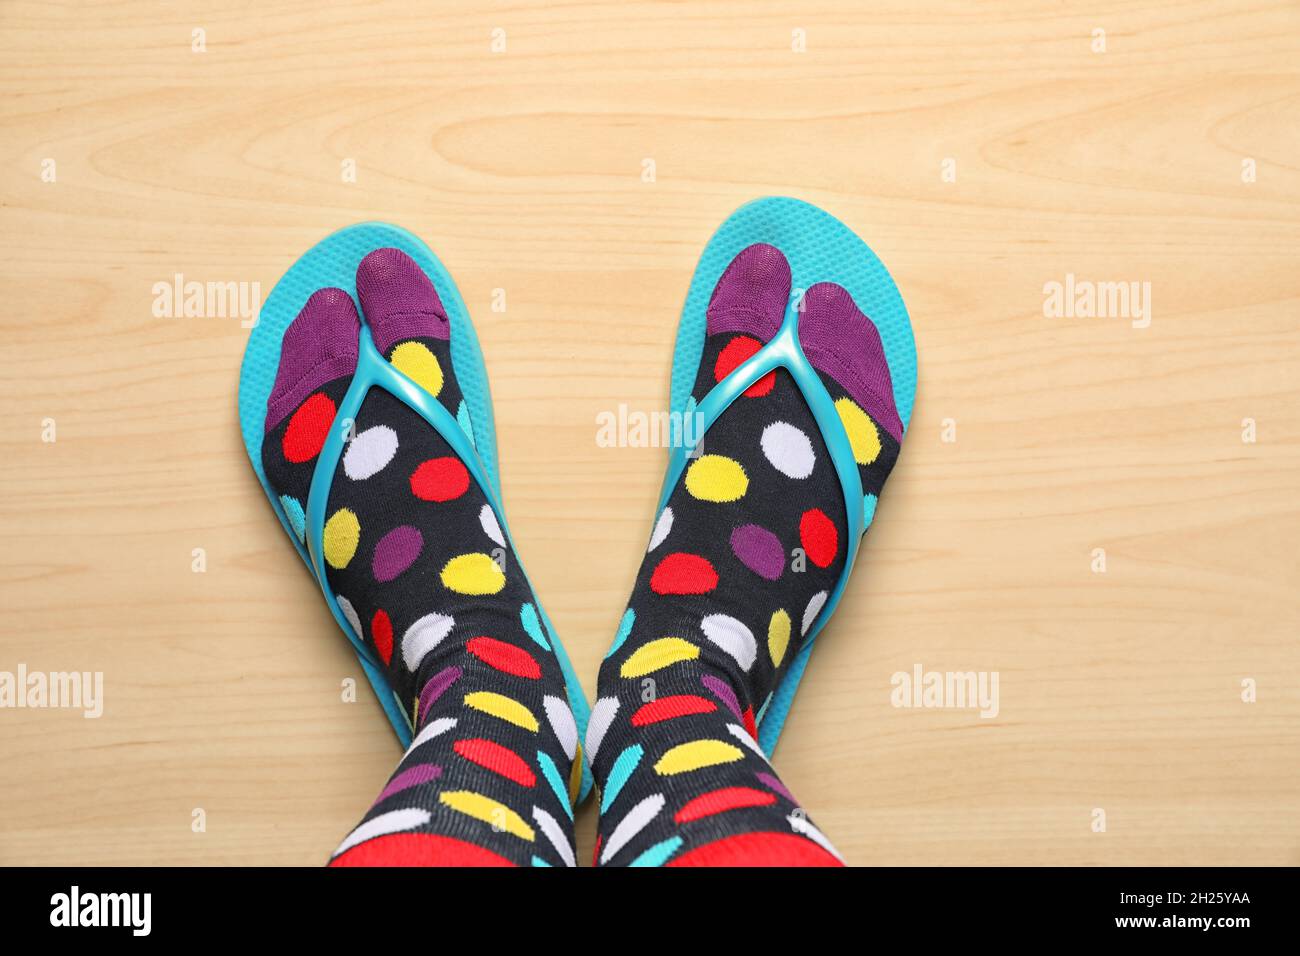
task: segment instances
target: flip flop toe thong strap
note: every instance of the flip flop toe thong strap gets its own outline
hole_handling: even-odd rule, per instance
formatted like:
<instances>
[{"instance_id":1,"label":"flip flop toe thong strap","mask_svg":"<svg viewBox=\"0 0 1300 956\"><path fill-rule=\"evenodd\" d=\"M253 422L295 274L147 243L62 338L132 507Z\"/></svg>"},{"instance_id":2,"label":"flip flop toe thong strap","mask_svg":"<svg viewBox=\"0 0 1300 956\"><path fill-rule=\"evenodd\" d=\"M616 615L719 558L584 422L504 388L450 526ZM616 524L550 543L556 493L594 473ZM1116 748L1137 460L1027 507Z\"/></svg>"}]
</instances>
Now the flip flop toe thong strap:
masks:
<instances>
[{"instance_id":1,"label":"flip flop toe thong strap","mask_svg":"<svg viewBox=\"0 0 1300 956\"><path fill-rule=\"evenodd\" d=\"M341 610L327 578L323 550L323 538L329 492L341 456L355 426L356 416L371 387L379 387L393 395L423 418L452 448L465 464L500 519L500 510L480 460L469 438L448 411L426 391L384 359L374 345L369 330L363 327L360 333L357 370L338 410L313 472L306 510L306 541L314 574L332 613L359 653L374 665L380 666L374 654Z\"/></svg>"},{"instance_id":2,"label":"flip flop toe thong strap","mask_svg":"<svg viewBox=\"0 0 1300 956\"><path fill-rule=\"evenodd\" d=\"M313 472L306 510L306 542L312 570L331 612L373 677L384 678L384 667L340 607L326 576L323 541L329 492L340 458L354 429L357 414L371 388L378 387L391 394L415 412L447 442L466 467L494 513L507 545L517 554L501 505L471 438L453 415L423 388L384 359L375 346L368 328L363 327L360 332L357 370L340 405ZM585 731L587 711L580 687L562 643L557 639L552 644L565 678L566 696L580 728ZM581 795L590 789L590 769L584 766ZM547 631L554 636L554 629L543 609L542 618ZM413 732L413 717L399 707ZM400 735L404 746L410 744L410 735ZM527 574L516 560L515 565L527 581Z\"/></svg>"},{"instance_id":3,"label":"flip flop toe thong strap","mask_svg":"<svg viewBox=\"0 0 1300 956\"><path fill-rule=\"evenodd\" d=\"M798 300L791 300L777 334L756 353L735 369L712 389L693 411L702 425L700 429L681 428L680 435L694 437L694 442L678 441L670 450L670 460L659 502L660 512L667 503L683 472L710 428L733 401L763 376L780 366L788 371L811 411L828 449L844 498L848 525L845 566L828 599L807 633L806 646L810 644L830 617L844 590L858 552L866 523L861 477L846 432L830 396L817 373L804 354L798 340ZM683 415L692 414L689 404Z\"/></svg>"}]
</instances>

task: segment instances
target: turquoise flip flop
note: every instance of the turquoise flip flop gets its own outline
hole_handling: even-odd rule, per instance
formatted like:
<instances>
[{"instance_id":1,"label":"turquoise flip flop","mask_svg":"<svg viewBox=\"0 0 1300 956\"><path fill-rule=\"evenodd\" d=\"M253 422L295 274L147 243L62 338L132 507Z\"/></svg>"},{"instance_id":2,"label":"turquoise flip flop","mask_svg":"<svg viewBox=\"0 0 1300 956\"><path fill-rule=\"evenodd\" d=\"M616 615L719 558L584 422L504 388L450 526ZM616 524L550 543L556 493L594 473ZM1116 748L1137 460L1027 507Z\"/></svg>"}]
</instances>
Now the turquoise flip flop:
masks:
<instances>
[{"instance_id":1,"label":"turquoise flip flop","mask_svg":"<svg viewBox=\"0 0 1300 956\"><path fill-rule=\"evenodd\" d=\"M734 399L775 367L786 368L808 404L829 450L845 500L849 526L845 568L782 681L756 718L760 746L771 757L814 646L814 639L828 621L842 595L876 502L864 498L859 471L833 401L801 349L797 334L798 306L803 291L819 281L841 284L879 331L892 379L895 404L905 431L913 408L917 374L915 344L906 308L893 280L874 252L845 225L819 208L793 198L775 197L752 201L734 212L717 230L703 252L688 291L677 336L672 370L671 409L683 417L698 415L702 427L693 430L700 441ZM696 408L691 394L705 345L708 303L722 273L740 251L757 242L773 245L785 255L792 272L792 296L780 329L768 343L710 391ZM672 446L658 509L661 513L690 458L695 444Z\"/></svg>"},{"instance_id":2,"label":"turquoise flip flop","mask_svg":"<svg viewBox=\"0 0 1300 956\"><path fill-rule=\"evenodd\" d=\"M239 386L239 414L245 447L259 482L292 543L318 584L335 620L351 644L403 747L409 746L413 733L412 721L389 684L382 665L345 618L324 574L322 539L329 488L345 446L345 422L352 421L372 386L389 392L421 416L454 449L493 508L504 535L513 546L502 505L492 402L482 354L466 307L449 273L425 244L408 231L382 222L353 225L330 235L303 255L277 283L263 306L245 350ZM367 327L361 329L357 371L338 411L314 470L306 510L306 547L300 542L278 498L269 485L261 461L267 403L278 367L283 334L313 292L324 287L344 288L356 301L355 276L357 266L368 253L389 246L409 255L432 281L450 319L450 351L454 374L464 399L465 414L453 417L439 402L385 360L374 346ZM567 696L582 740L585 734L590 709L559 637L553 643L566 680ZM593 780L585 761L579 801L589 792ZM544 610L540 611L547 631L554 637L555 630Z\"/></svg>"}]
</instances>

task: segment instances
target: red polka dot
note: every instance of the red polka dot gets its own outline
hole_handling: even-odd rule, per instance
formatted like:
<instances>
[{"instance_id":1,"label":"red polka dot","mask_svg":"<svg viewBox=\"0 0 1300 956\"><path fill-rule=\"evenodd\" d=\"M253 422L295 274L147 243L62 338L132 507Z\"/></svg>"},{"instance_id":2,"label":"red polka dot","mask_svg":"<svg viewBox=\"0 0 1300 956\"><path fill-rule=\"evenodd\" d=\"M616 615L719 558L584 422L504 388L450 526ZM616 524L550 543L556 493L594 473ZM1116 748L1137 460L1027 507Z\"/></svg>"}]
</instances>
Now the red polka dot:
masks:
<instances>
[{"instance_id":1,"label":"red polka dot","mask_svg":"<svg viewBox=\"0 0 1300 956\"><path fill-rule=\"evenodd\" d=\"M459 755L467 760L525 787L534 787L537 778L525 761L513 751L491 740L476 738L455 741L453 748Z\"/></svg>"},{"instance_id":2,"label":"red polka dot","mask_svg":"<svg viewBox=\"0 0 1300 956\"><path fill-rule=\"evenodd\" d=\"M762 343L749 336L737 335L720 352L715 364L715 381L720 382L762 348ZM775 385L775 371L767 373L761 377L743 393L745 397L760 397L769 393Z\"/></svg>"},{"instance_id":3,"label":"red polka dot","mask_svg":"<svg viewBox=\"0 0 1300 956\"><path fill-rule=\"evenodd\" d=\"M659 594L703 594L711 591L718 585L718 575L709 561L700 555L678 552L667 555L654 570L650 583L653 591Z\"/></svg>"},{"instance_id":4,"label":"red polka dot","mask_svg":"<svg viewBox=\"0 0 1300 956\"><path fill-rule=\"evenodd\" d=\"M743 715L742 720L745 728L752 739L757 740L758 736L752 705L747 707Z\"/></svg>"},{"instance_id":5,"label":"red polka dot","mask_svg":"<svg viewBox=\"0 0 1300 956\"><path fill-rule=\"evenodd\" d=\"M786 833L760 832L733 835L693 849L670 861L668 867L839 867L843 865L838 859L812 841L796 834Z\"/></svg>"},{"instance_id":6,"label":"red polka dot","mask_svg":"<svg viewBox=\"0 0 1300 956\"><path fill-rule=\"evenodd\" d=\"M771 793L747 787L726 787L706 793L689 801L677 813L674 818L677 823L682 824L735 809L766 806L776 803L776 796Z\"/></svg>"},{"instance_id":7,"label":"red polka dot","mask_svg":"<svg viewBox=\"0 0 1300 956\"><path fill-rule=\"evenodd\" d=\"M714 712L718 708L711 700L695 695L671 695L647 703L638 709L631 718L632 727L641 727L684 716Z\"/></svg>"},{"instance_id":8,"label":"red polka dot","mask_svg":"<svg viewBox=\"0 0 1300 956\"><path fill-rule=\"evenodd\" d=\"M372 639L385 665L390 664L393 647L393 631L390 618L384 610L380 609L374 613L371 624L371 633Z\"/></svg>"},{"instance_id":9,"label":"red polka dot","mask_svg":"<svg viewBox=\"0 0 1300 956\"><path fill-rule=\"evenodd\" d=\"M819 567L824 568L830 565L836 556L838 548L838 534L835 524L819 509L815 508L805 512L801 517L799 530L801 544L808 558Z\"/></svg>"},{"instance_id":10,"label":"red polka dot","mask_svg":"<svg viewBox=\"0 0 1300 956\"><path fill-rule=\"evenodd\" d=\"M357 845L332 860L329 866L336 867L416 866L431 867L510 867L517 865L501 855L479 846L436 834L404 832L377 837Z\"/></svg>"},{"instance_id":11,"label":"red polka dot","mask_svg":"<svg viewBox=\"0 0 1300 956\"><path fill-rule=\"evenodd\" d=\"M448 456L425 461L415 470L410 479L411 490L416 497L427 501L444 502L456 499L468 490L470 478L468 471L458 458Z\"/></svg>"},{"instance_id":12,"label":"red polka dot","mask_svg":"<svg viewBox=\"0 0 1300 956\"><path fill-rule=\"evenodd\" d=\"M536 660L525 650L512 644L484 636L472 638L466 645L466 649L472 654L495 669L511 675L531 679L540 679L542 670Z\"/></svg>"},{"instance_id":13,"label":"red polka dot","mask_svg":"<svg viewBox=\"0 0 1300 956\"><path fill-rule=\"evenodd\" d=\"M598 866L599 856L603 840L603 835L598 834L593 853L591 866L595 867Z\"/></svg>"},{"instance_id":14,"label":"red polka dot","mask_svg":"<svg viewBox=\"0 0 1300 956\"><path fill-rule=\"evenodd\" d=\"M282 450L286 459L293 463L303 463L315 457L320 451L327 437L336 413L335 403L325 394L317 391L304 401L290 418L282 439Z\"/></svg>"}]
</instances>

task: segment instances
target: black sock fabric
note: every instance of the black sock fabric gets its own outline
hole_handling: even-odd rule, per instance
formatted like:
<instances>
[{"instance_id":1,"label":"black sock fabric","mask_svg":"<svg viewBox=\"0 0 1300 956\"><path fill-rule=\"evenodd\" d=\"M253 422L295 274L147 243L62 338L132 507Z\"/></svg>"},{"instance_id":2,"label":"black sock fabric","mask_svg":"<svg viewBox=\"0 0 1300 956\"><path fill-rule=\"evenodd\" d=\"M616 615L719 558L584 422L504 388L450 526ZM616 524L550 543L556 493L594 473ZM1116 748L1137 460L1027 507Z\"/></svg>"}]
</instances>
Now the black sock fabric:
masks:
<instances>
[{"instance_id":1,"label":"black sock fabric","mask_svg":"<svg viewBox=\"0 0 1300 956\"><path fill-rule=\"evenodd\" d=\"M586 743L601 796L598 865L839 865L841 858L782 782L758 747L756 725L845 567L847 522L841 486L814 418L787 371L767 374L733 403L705 433L700 456L691 461L657 521L618 636L602 667ZM709 311L709 330L693 396L697 402L772 336L780 323L790 291L789 266L771 247L750 247L723 274ZM859 387L870 380L881 393L879 339L846 337L842 359L806 345L851 437L870 512L900 449L887 427L888 410ZM861 332L866 317L845 312L853 300L836 294L814 297L817 328L839 323ZM877 412L879 423L850 395L841 377Z\"/></svg>"},{"instance_id":2,"label":"black sock fabric","mask_svg":"<svg viewBox=\"0 0 1300 956\"><path fill-rule=\"evenodd\" d=\"M386 665L397 699L415 729L415 738L387 786L332 859L335 865L574 865L572 806L582 769L576 727L566 697L564 677L536 600L486 498L446 441L394 396L375 388L363 401L330 488L323 546L328 583L353 626ZM356 364L346 369L347 329L359 329L355 307L346 292L314 295L287 334L262 453L266 474L291 515L302 513L320 448ZM360 264L357 284L366 320L383 355L436 396L463 423L466 415L452 369L445 315L435 290L414 262L396 250L378 250Z\"/></svg>"}]
</instances>

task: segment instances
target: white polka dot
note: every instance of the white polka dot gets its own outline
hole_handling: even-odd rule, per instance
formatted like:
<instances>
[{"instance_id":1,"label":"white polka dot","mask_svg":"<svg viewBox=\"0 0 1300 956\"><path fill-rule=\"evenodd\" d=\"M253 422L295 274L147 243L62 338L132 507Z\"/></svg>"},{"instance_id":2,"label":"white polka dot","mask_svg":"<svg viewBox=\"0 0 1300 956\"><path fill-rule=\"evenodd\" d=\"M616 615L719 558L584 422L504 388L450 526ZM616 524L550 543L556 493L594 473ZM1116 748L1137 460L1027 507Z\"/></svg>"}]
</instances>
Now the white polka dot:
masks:
<instances>
[{"instance_id":1,"label":"white polka dot","mask_svg":"<svg viewBox=\"0 0 1300 956\"><path fill-rule=\"evenodd\" d=\"M337 603L343 615L353 629L354 633L358 640L364 640L364 635L362 631L362 626L358 615L353 606L346 598L341 595L335 595Z\"/></svg>"},{"instance_id":2,"label":"white polka dot","mask_svg":"<svg viewBox=\"0 0 1300 956\"><path fill-rule=\"evenodd\" d=\"M354 846L380 836L414 829L429 822L431 814L426 810L418 808L407 808L387 812L362 823L349 834L334 852L334 856L338 856Z\"/></svg>"},{"instance_id":3,"label":"white polka dot","mask_svg":"<svg viewBox=\"0 0 1300 956\"><path fill-rule=\"evenodd\" d=\"M797 479L807 478L812 473L816 458L811 441L805 433L789 423L779 421L766 426L761 437L761 446L765 456L774 468L789 477Z\"/></svg>"},{"instance_id":4,"label":"white polka dot","mask_svg":"<svg viewBox=\"0 0 1300 956\"><path fill-rule=\"evenodd\" d=\"M417 620L405 632L401 640L403 658L409 670L415 672L424 657L446 638L454 626L454 619L449 615L430 613Z\"/></svg>"},{"instance_id":5,"label":"white polka dot","mask_svg":"<svg viewBox=\"0 0 1300 956\"><path fill-rule=\"evenodd\" d=\"M573 715L566 703L557 697L547 695L544 699L543 704L550 724L561 744L568 759L572 760L576 753L578 733Z\"/></svg>"},{"instance_id":6,"label":"white polka dot","mask_svg":"<svg viewBox=\"0 0 1300 956\"><path fill-rule=\"evenodd\" d=\"M606 697L598 700L592 709L589 718L586 740L586 753L588 762L593 761L604 737L608 730L619 708L619 700L615 697Z\"/></svg>"},{"instance_id":7,"label":"white polka dot","mask_svg":"<svg viewBox=\"0 0 1300 956\"><path fill-rule=\"evenodd\" d=\"M567 867L576 867L577 864L573 847L564 830L554 817L538 806L533 806L532 814L539 827L546 836Z\"/></svg>"},{"instance_id":8,"label":"white polka dot","mask_svg":"<svg viewBox=\"0 0 1300 956\"><path fill-rule=\"evenodd\" d=\"M795 812L786 817L791 829L815 842L825 850L844 863L844 859L824 834L801 813Z\"/></svg>"},{"instance_id":9,"label":"white polka dot","mask_svg":"<svg viewBox=\"0 0 1300 956\"><path fill-rule=\"evenodd\" d=\"M713 614L705 617L701 623L701 628L706 638L734 658L744 671L748 672L753 665L757 655L757 644L752 632L739 620L723 614Z\"/></svg>"},{"instance_id":10,"label":"white polka dot","mask_svg":"<svg viewBox=\"0 0 1300 956\"><path fill-rule=\"evenodd\" d=\"M674 516L671 508L665 507L655 524L648 547L647 552L652 551L664 541L670 532L673 524Z\"/></svg>"},{"instance_id":11,"label":"white polka dot","mask_svg":"<svg viewBox=\"0 0 1300 956\"><path fill-rule=\"evenodd\" d=\"M814 595L809 601L803 614L801 628L801 635L806 635L826 602L828 595L828 591L821 591Z\"/></svg>"},{"instance_id":12,"label":"white polka dot","mask_svg":"<svg viewBox=\"0 0 1300 956\"><path fill-rule=\"evenodd\" d=\"M505 547L504 537L498 521L490 505L484 503L479 514L479 518L482 529L488 537L500 546Z\"/></svg>"},{"instance_id":13,"label":"white polka dot","mask_svg":"<svg viewBox=\"0 0 1300 956\"><path fill-rule=\"evenodd\" d=\"M412 741L403 755L404 759L425 743L455 728L458 721L454 718L443 717L429 722Z\"/></svg>"},{"instance_id":14,"label":"white polka dot","mask_svg":"<svg viewBox=\"0 0 1300 956\"><path fill-rule=\"evenodd\" d=\"M377 425L366 430L355 436L349 443L343 458L344 471L349 478L355 480L364 480L381 471L394 457L398 449L398 441L396 433L386 425Z\"/></svg>"},{"instance_id":15,"label":"white polka dot","mask_svg":"<svg viewBox=\"0 0 1300 956\"><path fill-rule=\"evenodd\" d=\"M404 754L404 758L412 753L419 747L431 740L453 729L457 726L456 718L443 717L429 722L412 741Z\"/></svg>"},{"instance_id":16,"label":"white polka dot","mask_svg":"<svg viewBox=\"0 0 1300 956\"><path fill-rule=\"evenodd\" d=\"M605 863L625 846L660 813L667 801L663 794L654 794L637 803L620 821L610 834L601 851L600 862Z\"/></svg>"},{"instance_id":17,"label":"white polka dot","mask_svg":"<svg viewBox=\"0 0 1300 956\"><path fill-rule=\"evenodd\" d=\"M746 729L734 723L727 723L727 730L739 741L765 761L768 758L759 745L749 733Z\"/></svg>"}]
</instances>

